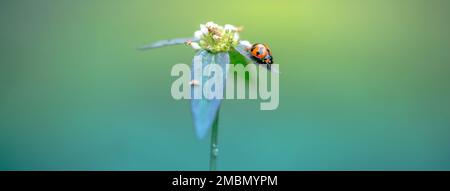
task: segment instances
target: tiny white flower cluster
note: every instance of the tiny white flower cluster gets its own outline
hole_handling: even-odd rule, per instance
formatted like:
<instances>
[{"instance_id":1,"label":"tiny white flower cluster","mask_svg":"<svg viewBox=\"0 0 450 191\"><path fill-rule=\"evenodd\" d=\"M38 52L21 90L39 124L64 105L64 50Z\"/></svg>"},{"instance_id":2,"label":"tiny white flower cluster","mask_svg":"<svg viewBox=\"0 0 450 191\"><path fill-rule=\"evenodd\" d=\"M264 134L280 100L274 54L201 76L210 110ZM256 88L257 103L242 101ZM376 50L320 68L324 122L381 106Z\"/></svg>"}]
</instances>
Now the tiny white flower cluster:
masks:
<instances>
[{"instance_id":1,"label":"tiny white flower cluster","mask_svg":"<svg viewBox=\"0 0 450 191\"><path fill-rule=\"evenodd\" d=\"M232 25L228 24L221 26L213 22L208 22L208 23L200 25L200 29L194 33L195 40L199 42L192 42L188 43L192 48L197 49L203 49L207 50L211 52L225 52L230 50L234 46L238 44L239 40L239 33L241 29Z\"/></svg>"}]
</instances>

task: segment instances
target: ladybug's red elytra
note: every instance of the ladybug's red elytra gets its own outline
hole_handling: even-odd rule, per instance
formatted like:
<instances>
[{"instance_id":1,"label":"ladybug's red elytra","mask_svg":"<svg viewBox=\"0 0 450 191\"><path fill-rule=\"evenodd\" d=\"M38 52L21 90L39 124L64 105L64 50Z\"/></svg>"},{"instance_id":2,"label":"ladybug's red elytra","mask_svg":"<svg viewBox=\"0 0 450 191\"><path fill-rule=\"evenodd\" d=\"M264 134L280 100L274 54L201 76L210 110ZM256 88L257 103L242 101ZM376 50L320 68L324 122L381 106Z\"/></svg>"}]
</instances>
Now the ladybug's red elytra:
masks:
<instances>
[{"instance_id":1,"label":"ladybug's red elytra","mask_svg":"<svg viewBox=\"0 0 450 191\"><path fill-rule=\"evenodd\" d=\"M252 46L249 50L251 55L254 60L260 64L266 64L268 69L270 69L270 66L273 62L272 52L266 44L256 43L252 45Z\"/></svg>"}]
</instances>

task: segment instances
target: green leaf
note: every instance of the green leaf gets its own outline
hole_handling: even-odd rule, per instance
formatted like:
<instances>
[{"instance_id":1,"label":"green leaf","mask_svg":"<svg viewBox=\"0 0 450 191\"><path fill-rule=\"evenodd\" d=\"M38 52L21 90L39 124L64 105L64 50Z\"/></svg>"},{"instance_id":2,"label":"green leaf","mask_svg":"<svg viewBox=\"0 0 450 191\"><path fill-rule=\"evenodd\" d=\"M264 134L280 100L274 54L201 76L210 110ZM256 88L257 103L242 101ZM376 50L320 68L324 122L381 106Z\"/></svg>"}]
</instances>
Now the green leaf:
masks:
<instances>
[{"instance_id":1,"label":"green leaf","mask_svg":"<svg viewBox=\"0 0 450 191\"><path fill-rule=\"evenodd\" d=\"M230 64L237 65L237 64L241 64L245 67L250 61L237 51L237 50L234 49L229 52L230 58ZM249 80L249 74L246 74L242 75L236 75L239 77L245 78L246 82L250 81ZM234 77L234 74L228 74L231 75Z\"/></svg>"},{"instance_id":2,"label":"green leaf","mask_svg":"<svg viewBox=\"0 0 450 191\"><path fill-rule=\"evenodd\" d=\"M244 65L244 66L248 64L249 60L246 58L236 50L234 49L229 52L230 58L230 64L235 64L233 65L240 64Z\"/></svg>"}]
</instances>

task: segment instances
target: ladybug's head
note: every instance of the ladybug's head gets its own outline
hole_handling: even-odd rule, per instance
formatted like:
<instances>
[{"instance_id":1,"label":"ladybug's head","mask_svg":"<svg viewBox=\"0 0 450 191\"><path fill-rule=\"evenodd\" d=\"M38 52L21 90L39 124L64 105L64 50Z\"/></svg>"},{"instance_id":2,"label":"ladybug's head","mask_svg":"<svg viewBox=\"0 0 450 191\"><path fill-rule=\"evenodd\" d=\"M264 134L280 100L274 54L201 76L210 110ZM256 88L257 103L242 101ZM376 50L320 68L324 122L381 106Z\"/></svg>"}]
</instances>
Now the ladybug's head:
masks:
<instances>
[{"instance_id":1,"label":"ladybug's head","mask_svg":"<svg viewBox=\"0 0 450 191\"><path fill-rule=\"evenodd\" d=\"M273 64L273 57L271 55L267 55L264 59L264 61L263 59L264 63L269 64Z\"/></svg>"}]
</instances>

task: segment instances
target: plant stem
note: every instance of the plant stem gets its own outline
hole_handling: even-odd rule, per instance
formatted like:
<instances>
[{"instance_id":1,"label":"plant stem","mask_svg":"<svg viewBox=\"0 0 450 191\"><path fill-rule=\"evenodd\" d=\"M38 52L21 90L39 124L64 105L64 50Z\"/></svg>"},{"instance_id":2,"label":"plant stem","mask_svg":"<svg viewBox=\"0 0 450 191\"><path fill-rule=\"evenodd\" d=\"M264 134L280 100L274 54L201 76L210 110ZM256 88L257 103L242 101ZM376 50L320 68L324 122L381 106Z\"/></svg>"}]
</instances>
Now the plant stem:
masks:
<instances>
[{"instance_id":1,"label":"plant stem","mask_svg":"<svg viewBox=\"0 0 450 191\"><path fill-rule=\"evenodd\" d=\"M211 133L210 154L210 171L216 171L217 169L217 161L219 149L218 146L218 126L219 116L219 112L217 112L217 114L213 124Z\"/></svg>"}]
</instances>

